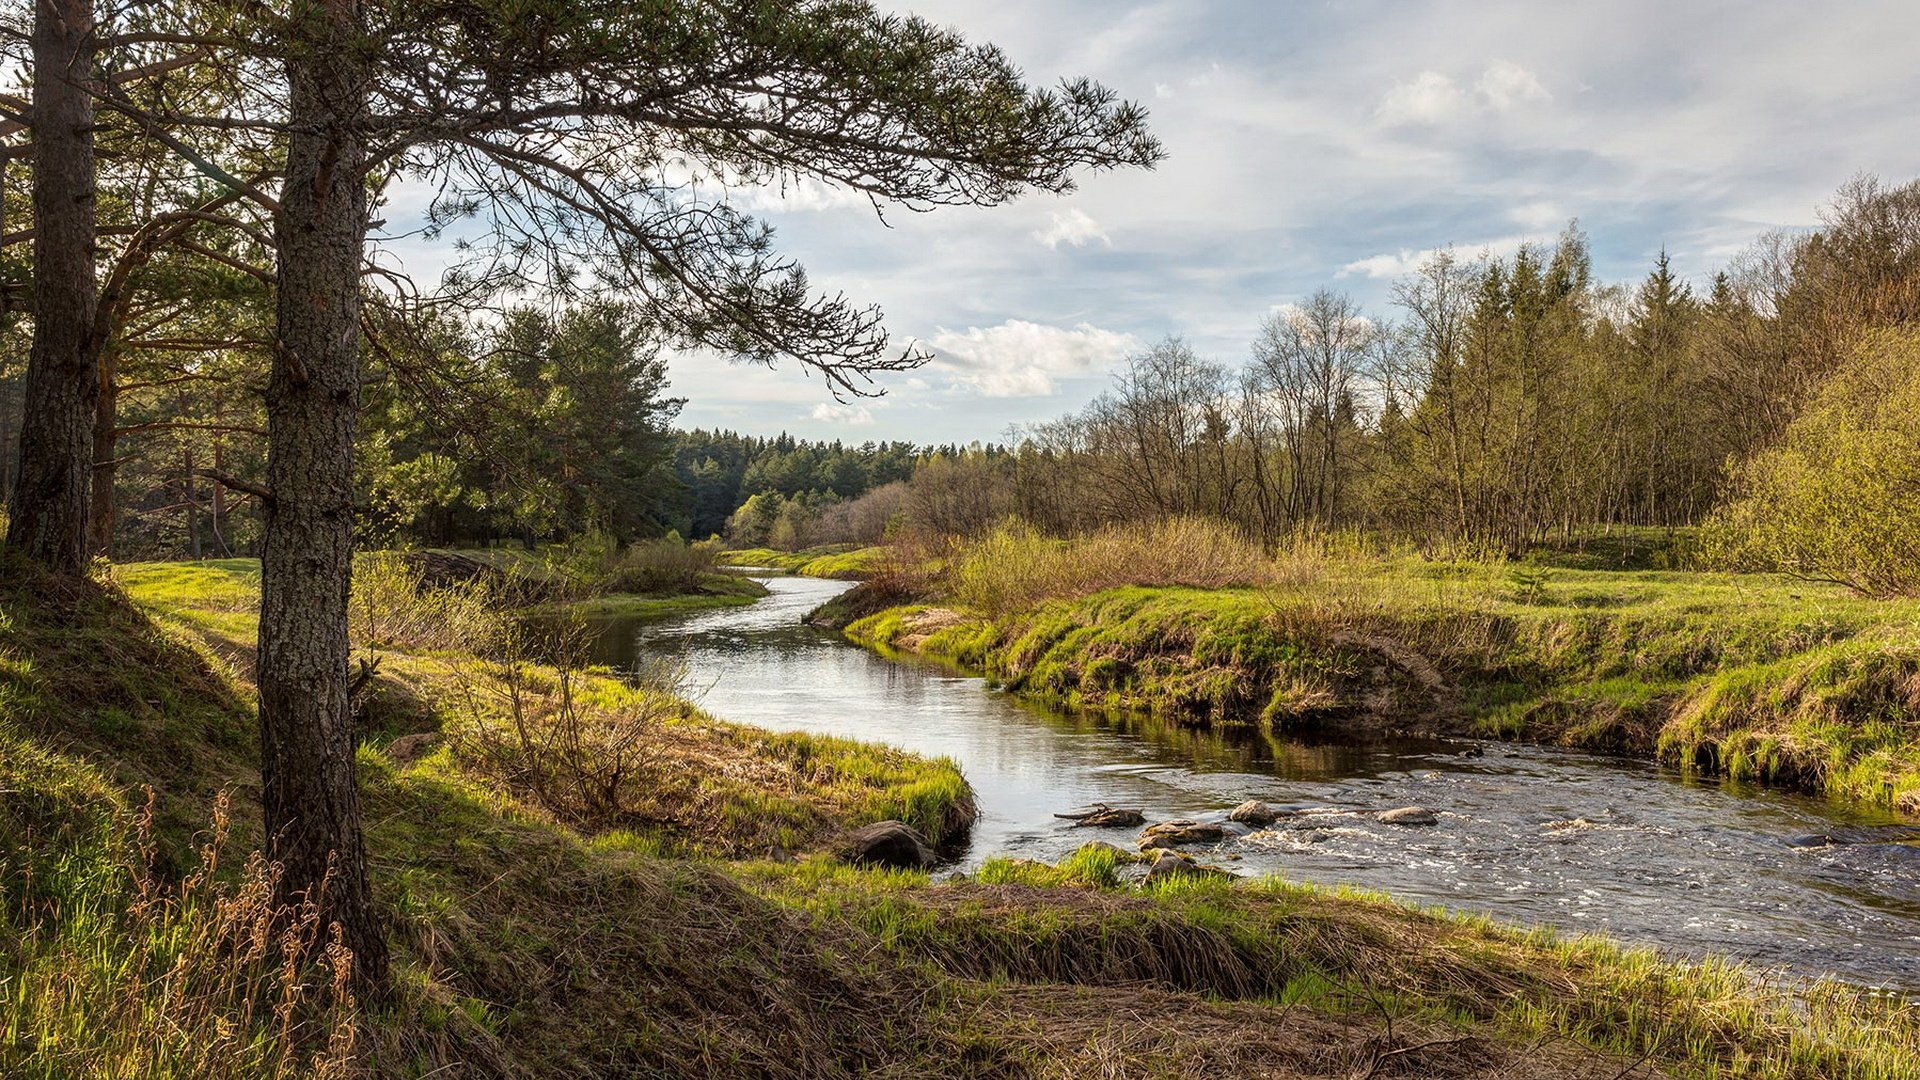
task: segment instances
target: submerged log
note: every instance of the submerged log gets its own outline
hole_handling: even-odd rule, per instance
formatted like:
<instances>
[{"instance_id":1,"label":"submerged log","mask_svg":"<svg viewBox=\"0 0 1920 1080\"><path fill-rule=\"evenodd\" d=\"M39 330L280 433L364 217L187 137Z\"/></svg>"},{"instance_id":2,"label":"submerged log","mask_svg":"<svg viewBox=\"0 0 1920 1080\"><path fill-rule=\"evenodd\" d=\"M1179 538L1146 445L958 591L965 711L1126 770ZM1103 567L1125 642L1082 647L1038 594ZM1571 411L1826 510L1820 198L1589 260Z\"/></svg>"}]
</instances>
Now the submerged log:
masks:
<instances>
[{"instance_id":1,"label":"submerged log","mask_svg":"<svg viewBox=\"0 0 1920 1080\"><path fill-rule=\"evenodd\" d=\"M1383 823L1399 825L1420 826L1437 824L1438 817L1432 810L1417 806L1409 806L1377 813L1376 818Z\"/></svg>"},{"instance_id":2,"label":"submerged log","mask_svg":"<svg viewBox=\"0 0 1920 1080\"><path fill-rule=\"evenodd\" d=\"M1092 809L1081 813L1053 814L1056 818L1073 821L1075 827L1131 827L1144 823L1144 812L1131 808L1112 808L1103 803L1095 803Z\"/></svg>"}]
</instances>

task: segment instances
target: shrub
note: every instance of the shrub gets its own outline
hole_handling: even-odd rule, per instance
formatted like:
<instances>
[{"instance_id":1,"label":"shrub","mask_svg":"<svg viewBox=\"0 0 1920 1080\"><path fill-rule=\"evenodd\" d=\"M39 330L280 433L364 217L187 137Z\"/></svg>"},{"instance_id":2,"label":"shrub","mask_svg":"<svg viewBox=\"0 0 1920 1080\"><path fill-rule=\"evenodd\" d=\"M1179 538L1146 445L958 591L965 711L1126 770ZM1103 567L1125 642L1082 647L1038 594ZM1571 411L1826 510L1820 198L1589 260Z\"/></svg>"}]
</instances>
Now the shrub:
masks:
<instances>
[{"instance_id":1,"label":"shrub","mask_svg":"<svg viewBox=\"0 0 1920 1080\"><path fill-rule=\"evenodd\" d=\"M517 655L495 662L453 665L468 700L467 718L451 731L459 758L508 790L579 829L598 831L645 823L643 808L652 805L659 777L660 727L685 716L690 708L681 695L684 671L677 663L665 662L628 673L620 686L591 677L583 669L585 634L582 624L570 623L548 627L540 643L527 642L524 651L541 653L553 662L551 666L532 663Z\"/></svg>"},{"instance_id":2,"label":"shrub","mask_svg":"<svg viewBox=\"0 0 1920 1080\"><path fill-rule=\"evenodd\" d=\"M716 540L688 544L674 533L659 539L639 541L622 548L608 537L594 533L572 544L551 568L571 585L573 591L581 596L616 593L683 593L695 591L716 569L721 548Z\"/></svg>"},{"instance_id":3,"label":"shrub","mask_svg":"<svg viewBox=\"0 0 1920 1080\"><path fill-rule=\"evenodd\" d=\"M1920 335L1888 331L1867 337L1775 446L1758 454L1735 471L1733 500L1714 514L1703 533L1704 555L1726 569L1780 572L1802 578L1835 582L1872 596L1920 596L1920 461Z\"/></svg>"},{"instance_id":4,"label":"shrub","mask_svg":"<svg viewBox=\"0 0 1920 1080\"><path fill-rule=\"evenodd\" d=\"M485 577L461 584L430 585L421 570L403 555L381 553L362 556L356 562L349 614L349 631L353 641L364 647L434 651L460 650L489 655L500 650L513 629L498 589Z\"/></svg>"},{"instance_id":5,"label":"shrub","mask_svg":"<svg viewBox=\"0 0 1920 1080\"><path fill-rule=\"evenodd\" d=\"M1275 580L1275 566L1258 547L1226 524L1201 518L1174 518L1148 523L1109 526L1087 536L1070 540L1050 539L1024 523L1010 519L962 550L953 566L951 587L955 600L991 616L1027 609L1045 600L1071 598L1129 585L1172 585L1212 588L1269 584Z\"/></svg>"}]
</instances>

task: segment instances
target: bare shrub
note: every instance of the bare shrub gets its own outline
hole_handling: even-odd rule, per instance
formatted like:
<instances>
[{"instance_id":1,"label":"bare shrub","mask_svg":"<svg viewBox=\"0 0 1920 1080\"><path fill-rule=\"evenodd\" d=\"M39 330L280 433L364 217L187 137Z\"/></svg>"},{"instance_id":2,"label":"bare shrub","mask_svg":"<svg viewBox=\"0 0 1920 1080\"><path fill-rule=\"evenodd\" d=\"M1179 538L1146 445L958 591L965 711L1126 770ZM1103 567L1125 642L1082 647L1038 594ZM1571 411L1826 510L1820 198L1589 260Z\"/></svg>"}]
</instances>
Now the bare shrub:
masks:
<instances>
[{"instance_id":1,"label":"bare shrub","mask_svg":"<svg viewBox=\"0 0 1920 1080\"><path fill-rule=\"evenodd\" d=\"M808 532L807 541L816 545L848 543L866 546L882 543L906 515L909 494L907 482L895 481L870 490L857 498L832 504L821 510Z\"/></svg>"},{"instance_id":2,"label":"bare shrub","mask_svg":"<svg viewBox=\"0 0 1920 1080\"><path fill-rule=\"evenodd\" d=\"M211 1080L337 1080L359 1076L351 952L340 942L337 928L322 927L315 902L275 903L281 868L255 851L236 880L222 881L218 864L229 833L229 799L224 793L216 799L212 828L200 849L197 868L179 885L168 885L154 873L153 795L135 822L125 845L119 891L81 891L62 898L59 908L9 912L25 930L7 945L17 973L0 986L0 1023L10 1036L0 1048L0 1072L8 1076L196 1077Z\"/></svg>"},{"instance_id":3,"label":"bare shrub","mask_svg":"<svg viewBox=\"0 0 1920 1080\"><path fill-rule=\"evenodd\" d=\"M599 830L642 823L659 775L659 727L684 716L689 708L681 695L686 675L683 663L666 659L629 674L622 683L586 675L584 660L586 635L584 623L559 623L523 640L516 654L498 660L452 664L468 706L466 717L450 729L455 753L474 770L577 828ZM537 664L526 658L537 652L549 662Z\"/></svg>"}]
</instances>

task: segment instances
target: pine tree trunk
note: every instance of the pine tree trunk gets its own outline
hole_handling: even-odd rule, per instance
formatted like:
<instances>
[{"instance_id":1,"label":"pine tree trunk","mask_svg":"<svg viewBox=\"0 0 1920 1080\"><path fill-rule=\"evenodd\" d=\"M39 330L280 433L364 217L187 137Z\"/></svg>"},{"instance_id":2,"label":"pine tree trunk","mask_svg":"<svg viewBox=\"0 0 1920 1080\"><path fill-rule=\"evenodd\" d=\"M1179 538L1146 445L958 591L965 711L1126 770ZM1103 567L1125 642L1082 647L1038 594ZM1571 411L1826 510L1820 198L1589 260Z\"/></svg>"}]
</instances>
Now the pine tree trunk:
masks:
<instances>
[{"instance_id":1,"label":"pine tree trunk","mask_svg":"<svg viewBox=\"0 0 1920 1080\"><path fill-rule=\"evenodd\" d=\"M59 572L79 575L88 565L87 522L93 418L98 382L91 339L96 315L94 106L88 85L93 75L92 0L38 0L32 34L35 161L32 194L34 209L33 337L25 387L19 477L11 496L7 543Z\"/></svg>"},{"instance_id":2,"label":"pine tree trunk","mask_svg":"<svg viewBox=\"0 0 1920 1080\"><path fill-rule=\"evenodd\" d=\"M347 614L352 552L352 456L360 393L359 337L360 269L366 220L363 138L355 129L365 95L365 66L356 37L358 10L353 0L321 0L304 16L303 41L288 64L290 137L278 232L277 345L266 398L269 435L268 486L262 554L263 585L258 666L264 811L271 852L285 866L284 893L322 897L324 917L342 928L363 992L385 983L388 951L367 878L355 769L355 742L349 699Z\"/></svg>"}]
</instances>

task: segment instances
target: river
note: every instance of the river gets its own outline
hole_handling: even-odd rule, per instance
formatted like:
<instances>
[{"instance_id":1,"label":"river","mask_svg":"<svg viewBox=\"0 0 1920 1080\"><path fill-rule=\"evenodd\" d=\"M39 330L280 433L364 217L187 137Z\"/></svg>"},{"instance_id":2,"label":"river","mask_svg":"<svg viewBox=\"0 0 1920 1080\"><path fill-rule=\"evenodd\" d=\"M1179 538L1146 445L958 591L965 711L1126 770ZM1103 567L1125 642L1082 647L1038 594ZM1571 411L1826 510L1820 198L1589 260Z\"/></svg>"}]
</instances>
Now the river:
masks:
<instances>
[{"instance_id":1,"label":"river","mask_svg":"<svg viewBox=\"0 0 1920 1080\"><path fill-rule=\"evenodd\" d=\"M1078 829L1052 816L1097 802L1144 809L1148 819L1212 818L1249 797L1308 811L1265 834L1194 854L1244 874L1277 873L1291 879L1364 887L1408 901L1656 946L1683 956L1712 951L1801 975L1833 975L1858 983L1920 992L1920 828L1885 813L1811 797L1687 778L1648 764L1533 747L1432 741L1358 745L1277 737L1256 731L1209 732L1151 721L1068 715L1031 705L939 664L885 658L801 623L803 614L845 588L846 582L774 576L771 596L755 604L653 622L602 621L594 625L597 661L623 667L646 655L676 655L687 667L691 693L709 712L726 720L882 742L957 761L977 792L982 815L957 870L998 854L1054 861L1092 838L1130 845L1137 830ZM1370 812L1417 803L1441 814L1436 827L1393 826L1374 821Z\"/></svg>"}]
</instances>

